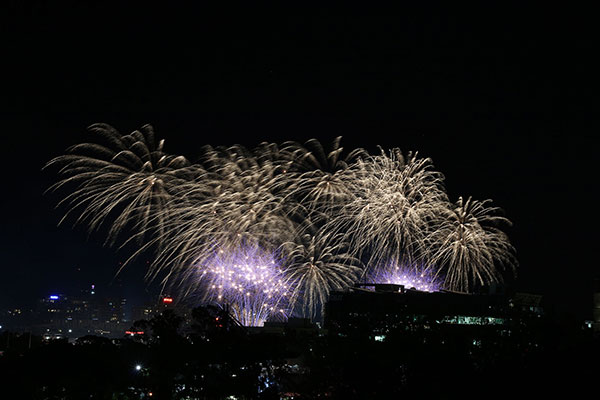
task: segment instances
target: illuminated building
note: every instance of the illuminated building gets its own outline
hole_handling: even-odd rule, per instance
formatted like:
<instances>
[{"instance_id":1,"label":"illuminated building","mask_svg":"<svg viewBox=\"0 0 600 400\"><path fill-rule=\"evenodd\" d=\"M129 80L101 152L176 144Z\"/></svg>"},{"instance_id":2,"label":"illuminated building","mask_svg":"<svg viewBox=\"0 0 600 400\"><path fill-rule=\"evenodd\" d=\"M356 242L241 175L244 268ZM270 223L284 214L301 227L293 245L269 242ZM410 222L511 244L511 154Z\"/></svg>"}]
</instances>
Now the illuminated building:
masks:
<instances>
[{"instance_id":1,"label":"illuminated building","mask_svg":"<svg viewBox=\"0 0 600 400\"><path fill-rule=\"evenodd\" d=\"M446 291L426 292L405 288L401 285L387 284L366 284L341 292L332 292L326 307L325 326L330 332L343 336L359 336L368 337L376 341L384 341L389 334L411 334L418 333L425 342L428 333L435 333L437 340L444 341L444 337L453 336L460 336L477 344L483 338L491 335L510 336L518 320L519 324L531 318L538 318L541 314L540 296L520 294L509 297L502 295L466 294Z\"/></svg>"},{"instance_id":2,"label":"illuminated building","mask_svg":"<svg viewBox=\"0 0 600 400\"><path fill-rule=\"evenodd\" d=\"M146 305L136 306L132 308L132 321L145 320L149 320L155 315L160 313L156 306L148 304L144 304Z\"/></svg>"},{"instance_id":3,"label":"illuminated building","mask_svg":"<svg viewBox=\"0 0 600 400\"><path fill-rule=\"evenodd\" d=\"M67 296L55 293L50 294L39 301L31 322L28 326L22 328L44 336L54 338L58 337L75 338L87 335L99 335L113 337L122 337L123 333L130 326L125 317L124 308L128 302L124 298L99 296L95 285L90 286L75 296Z\"/></svg>"}]
</instances>

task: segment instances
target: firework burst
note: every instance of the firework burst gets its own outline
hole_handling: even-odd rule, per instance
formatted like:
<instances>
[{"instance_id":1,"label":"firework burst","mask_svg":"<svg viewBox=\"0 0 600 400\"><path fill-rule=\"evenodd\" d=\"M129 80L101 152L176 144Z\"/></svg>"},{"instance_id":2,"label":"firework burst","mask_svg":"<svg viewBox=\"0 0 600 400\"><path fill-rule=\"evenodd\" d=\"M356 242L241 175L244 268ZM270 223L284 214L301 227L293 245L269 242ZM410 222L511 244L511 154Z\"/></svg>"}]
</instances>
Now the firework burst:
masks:
<instances>
[{"instance_id":1,"label":"firework burst","mask_svg":"<svg viewBox=\"0 0 600 400\"><path fill-rule=\"evenodd\" d=\"M469 198L464 201L461 196L448 213L448 217L438 229L432 233L430 240L434 245L439 246L431 261L441 266L446 275L444 286L448 289L467 292L475 285L483 285L503 281L498 266L515 271L517 263L514 249L506 235L498 226L512 224L509 220L499 214L501 209L489 206L491 200L479 201Z\"/></svg>"},{"instance_id":2,"label":"firework burst","mask_svg":"<svg viewBox=\"0 0 600 400\"><path fill-rule=\"evenodd\" d=\"M45 167L58 166L62 179L49 189L55 191L64 187L72 190L58 205L66 204L70 207L61 222L69 215L79 211L76 223L86 223L91 231L97 229L108 220L112 220L107 240L112 243L125 226L136 224L140 232L161 232L168 215L165 210L179 187L193 178L193 171L189 168L190 164L185 157L169 155L163 152L164 140L156 141L153 129L149 124L127 135L122 135L111 126L104 124L94 124L87 129L105 144L87 143L71 146L67 154L51 160Z\"/></svg>"},{"instance_id":3,"label":"firework burst","mask_svg":"<svg viewBox=\"0 0 600 400\"><path fill-rule=\"evenodd\" d=\"M243 247L236 249L220 249L210 258L203 263L194 266L194 276L190 276L190 281L194 287L193 293L200 293L202 297L202 302L209 302L229 307L235 318L244 326L262 326L267 319L287 319L289 310L288 306L290 289L285 280L283 273L274 256L265 252L258 248Z\"/></svg>"},{"instance_id":4,"label":"firework burst","mask_svg":"<svg viewBox=\"0 0 600 400\"><path fill-rule=\"evenodd\" d=\"M331 208L336 207L352 198L353 194L347 180L351 176L344 172L351 165L368 156L367 152L361 148L353 150L346 154L341 146L341 137L336 137L333 142L330 151L326 151L322 144L317 139L310 139L304 145L294 142L286 142L283 153L291 162L288 167L295 180L295 185L292 195L309 210L316 210L320 212L332 212Z\"/></svg>"},{"instance_id":5,"label":"firework burst","mask_svg":"<svg viewBox=\"0 0 600 400\"><path fill-rule=\"evenodd\" d=\"M394 284L401 285L408 289L415 289L420 291L431 292L437 291L442 288L441 280L434 270L417 264L411 266L403 265L399 265L394 262L384 266L372 269L370 273L362 279L365 283L373 283Z\"/></svg>"},{"instance_id":6,"label":"firework burst","mask_svg":"<svg viewBox=\"0 0 600 400\"><path fill-rule=\"evenodd\" d=\"M71 147L66 154L50 161L46 167L58 166L61 179L49 189L69 192L60 203L69 206L66 216L79 213L76 223L86 223L91 231L109 225L107 240L113 243L123 230L141 244L131 259L143 252L155 251L155 259L146 273L149 281L160 276L164 284L180 290L181 295L227 306L242 324L256 326L271 318L285 318L292 310L310 318L320 316L331 290L343 290L361 280L376 283L393 283L428 291L440 288L463 291L502 280L501 269L514 270L517 264L514 249L500 226L510 224L489 201L459 200L454 204L448 201L442 174L434 170L432 161L413 153L403 154L398 148L371 155L361 148L345 153L337 137L328 151L315 138L304 143L286 142L280 145L264 142L252 149L237 145L226 147L203 146L199 162L191 165L186 158L163 153L164 141L157 141L149 124L128 135L122 135L107 124L95 124L88 129L96 135L98 143L85 143Z\"/></svg>"},{"instance_id":7,"label":"firework burst","mask_svg":"<svg viewBox=\"0 0 600 400\"><path fill-rule=\"evenodd\" d=\"M159 253L153 266L153 277L163 269L172 270L184 269L189 265L204 263L218 247L236 249L245 246L260 246L267 249L277 248L284 241L291 239L295 226L289 215L295 210L284 202L280 192L285 189L280 165L266 158L253 157L245 148L237 146L229 149L207 149L203 168L206 172L201 181L183 184L180 188L178 203L169 210L169 221L165 224L164 247Z\"/></svg>"},{"instance_id":8,"label":"firework burst","mask_svg":"<svg viewBox=\"0 0 600 400\"><path fill-rule=\"evenodd\" d=\"M427 257L427 250L423 245L429 231L434 228L446 210L447 199L443 186L443 175L433 170L431 160L420 158L410 152L406 158L396 149L388 154L383 153L360 162L346 172L352 175L354 199L343 206L342 211L329 224L331 230L345 233L354 250L362 257L367 265L380 265L388 261L397 264L414 262Z\"/></svg>"},{"instance_id":9,"label":"firework burst","mask_svg":"<svg viewBox=\"0 0 600 400\"><path fill-rule=\"evenodd\" d=\"M289 261L285 271L287 281L292 288L292 305L297 307L303 316L312 318L321 314L326 301L331 290L341 290L349 287L356 282L362 271L360 260L353 256L347 244L343 239L343 235L316 229L314 225L308 223L297 236L295 241L283 243L282 247Z\"/></svg>"}]
</instances>

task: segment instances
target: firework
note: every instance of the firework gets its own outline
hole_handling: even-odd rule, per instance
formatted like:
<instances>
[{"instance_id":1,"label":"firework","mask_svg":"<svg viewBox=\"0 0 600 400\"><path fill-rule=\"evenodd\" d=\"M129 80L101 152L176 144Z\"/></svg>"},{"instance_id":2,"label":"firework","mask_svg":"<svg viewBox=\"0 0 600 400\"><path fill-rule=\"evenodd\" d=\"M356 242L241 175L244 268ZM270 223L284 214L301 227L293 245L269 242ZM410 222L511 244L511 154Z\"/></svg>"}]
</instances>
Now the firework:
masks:
<instances>
[{"instance_id":1,"label":"firework","mask_svg":"<svg viewBox=\"0 0 600 400\"><path fill-rule=\"evenodd\" d=\"M360 280L376 283L394 283L427 291L441 288L463 291L502 280L502 269L513 270L516 266L515 252L501 226L510 224L489 201L459 200L453 205L446 196L443 174L434 170L432 160L394 149L371 156L361 148L345 153L337 137L328 151L315 138L304 143L286 142L281 145L263 142L253 149L238 145L226 147L203 146L199 163L190 164L185 157L164 154L164 141L157 141L149 124L128 135L122 135L106 124L95 124L88 129L98 137L98 143L85 143L71 147L67 154L53 159L47 166L58 166L61 180L50 189L70 191L60 203L70 206L65 216L79 213L76 222L86 223L91 231L108 224L107 240L113 243L123 230L129 233L129 240L139 240L140 245L130 260L143 252L155 251L154 261L147 272L147 280L162 278L162 283L180 291L181 295L227 306L242 324L256 326L271 318L285 318L293 311L310 318L320 316L331 290L343 290Z\"/></svg>"},{"instance_id":2,"label":"firework","mask_svg":"<svg viewBox=\"0 0 600 400\"><path fill-rule=\"evenodd\" d=\"M329 224L331 230L345 233L354 251L364 259L367 265L379 265L389 261L395 263L411 263L428 257L427 250L424 245L429 231L436 226L447 208L447 199L443 186L443 175L433 170L431 160L409 153L406 159L401 152L395 149L388 154L383 153L360 161L346 172L352 175L352 190L355 198L343 206L342 210Z\"/></svg>"},{"instance_id":3,"label":"firework","mask_svg":"<svg viewBox=\"0 0 600 400\"><path fill-rule=\"evenodd\" d=\"M285 280L283 273L274 256L265 252L258 248L243 247L236 249L220 249L210 258L203 263L195 265L195 279L192 284L200 291L203 302L215 303L224 306L228 306L233 315L243 326L262 326L267 319L287 319L288 311L289 293L290 289Z\"/></svg>"},{"instance_id":4,"label":"firework","mask_svg":"<svg viewBox=\"0 0 600 400\"><path fill-rule=\"evenodd\" d=\"M401 285L409 289L413 288L420 291L431 292L438 291L441 287L441 280L435 272L435 269L429 268L416 264L412 266L403 265L399 265L394 262L382 267L372 269L368 276L363 277L364 283L373 283L394 284Z\"/></svg>"},{"instance_id":5,"label":"firework","mask_svg":"<svg viewBox=\"0 0 600 400\"><path fill-rule=\"evenodd\" d=\"M65 188L73 190L58 205L67 204L69 208L61 222L69 215L79 211L76 223L86 223L90 230L95 230L108 220L112 220L108 235L108 240L114 241L121 230L126 226L138 225L138 232L161 231L167 215L164 211L167 204L172 198L179 186L193 178L187 159L181 156L172 156L163 152L164 140L156 141L152 127L146 125L128 135L123 135L107 124L94 124L87 129L105 144L91 143L79 144L68 149L68 154L52 159L45 167L60 166L59 174L64 178L51 187L50 191Z\"/></svg>"},{"instance_id":6,"label":"firework","mask_svg":"<svg viewBox=\"0 0 600 400\"><path fill-rule=\"evenodd\" d=\"M363 148L355 149L344 155L341 145L341 137L337 137L333 142L331 149L328 153L317 139L309 139L304 145L294 142L285 143L283 152L291 161L288 167L296 182L292 195L309 210L316 210L324 212L331 212L330 208L335 207L352 198L352 193L347 181L351 176L345 173L346 169L357 161L369 155Z\"/></svg>"},{"instance_id":7,"label":"firework","mask_svg":"<svg viewBox=\"0 0 600 400\"><path fill-rule=\"evenodd\" d=\"M228 149L206 149L203 170L206 171L201 181L183 184L180 188L176 206L170 207L164 230L163 248L159 253L153 266L152 277L164 269L170 270L185 269L188 265L201 264L211 256L217 247L234 249L246 246L260 246L267 249L274 249L287 240L291 240L295 226L289 215L294 211L291 206L284 202L281 193L285 186L279 164L253 156L244 148L239 146Z\"/></svg>"},{"instance_id":8,"label":"firework","mask_svg":"<svg viewBox=\"0 0 600 400\"><path fill-rule=\"evenodd\" d=\"M468 291L475 285L483 285L503 280L498 267L514 270L517 264L514 247L510 243L506 234L498 226L511 224L508 219L499 215L501 209L488 206L491 200L480 201L474 200L470 197L465 201L461 196L449 211L446 219L440 227L432 233L430 241L435 245L439 246L431 261L443 267L438 271L444 271L446 275L444 286L449 289L460 291Z\"/></svg>"},{"instance_id":9,"label":"firework","mask_svg":"<svg viewBox=\"0 0 600 400\"><path fill-rule=\"evenodd\" d=\"M321 314L330 291L344 289L354 284L362 272L360 260L353 256L347 244L343 239L343 235L316 229L314 225L307 223L293 242L286 242L282 246L290 262L285 271L287 280L292 288L292 302L303 316L313 318Z\"/></svg>"}]
</instances>

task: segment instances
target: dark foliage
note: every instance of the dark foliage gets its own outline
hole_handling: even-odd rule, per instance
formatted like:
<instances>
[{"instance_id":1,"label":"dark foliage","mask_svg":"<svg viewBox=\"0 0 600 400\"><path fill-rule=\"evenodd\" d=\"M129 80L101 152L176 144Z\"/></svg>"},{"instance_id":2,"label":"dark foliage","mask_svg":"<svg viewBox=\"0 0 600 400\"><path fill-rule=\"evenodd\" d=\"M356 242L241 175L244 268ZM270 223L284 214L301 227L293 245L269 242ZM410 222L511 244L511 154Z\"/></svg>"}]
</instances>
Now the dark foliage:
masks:
<instances>
[{"instance_id":1,"label":"dark foliage","mask_svg":"<svg viewBox=\"0 0 600 400\"><path fill-rule=\"evenodd\" d=\"M251 333L234 323L219 308L204 307L193 310L191 323L186 325L183 318L169 310L147 321L139 321L134 325L146 333L140 337L115 340L94 336L84 336L71 343L64 340L44 342L39 337L5 333L0 336L0 398L45 399L224 399L230 396L240 399L320 398L351 399L412 397L445 399L510 398L565 394L575 396L593 383L599 369L586 361L600 357L598 342L589 331L545 321L532 330L513 329L508 337L492 332L479 331L480 340L474 342L468 329L451 332L432 329L406 329L391 331L381 343L366 335L344 335L330 330L327 334L288 329L275 333Z\"/></svg>"}]
</instances>

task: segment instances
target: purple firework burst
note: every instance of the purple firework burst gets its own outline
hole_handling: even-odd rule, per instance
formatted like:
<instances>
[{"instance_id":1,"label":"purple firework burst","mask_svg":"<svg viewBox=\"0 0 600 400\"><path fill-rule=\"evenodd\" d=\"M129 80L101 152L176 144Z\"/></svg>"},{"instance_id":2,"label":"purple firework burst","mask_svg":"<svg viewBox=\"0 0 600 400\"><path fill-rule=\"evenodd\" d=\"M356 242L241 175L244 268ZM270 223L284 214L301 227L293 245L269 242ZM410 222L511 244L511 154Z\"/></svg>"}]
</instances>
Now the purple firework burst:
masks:
<instances>
[{"instance_id":1,"label":"purple firework burst","mask_svg":"<svg viewBox=\"0 0 600 400\"><path fill-rule=\"evenodd\" d=\"M370 274L365 277L365 282L372 283L399 284L408 289L413 288L420 291L431 292L439 291L441 288L441 282L438 276L431 269L420 266L410 266L392 263L383 268L375 268Z\"/></svg>"},{"instance_id":2,"label":"purple firework burst","mask_svg":"<svg viewBox=\"0 0 600 400\"><path fill-rule=\"evenodd\" d=\"M276 260L275 256L255 247L249 248L240 248L230 251L223 249L218 250L215 255L202 265L203 271L200 278L205 288L204 300L221 305L228 305L232 314L243 326L262 326L267 319L287 319L289 311L288 307L289 287L285 282L282 270Z\"/></svg>"}]
</instances>

